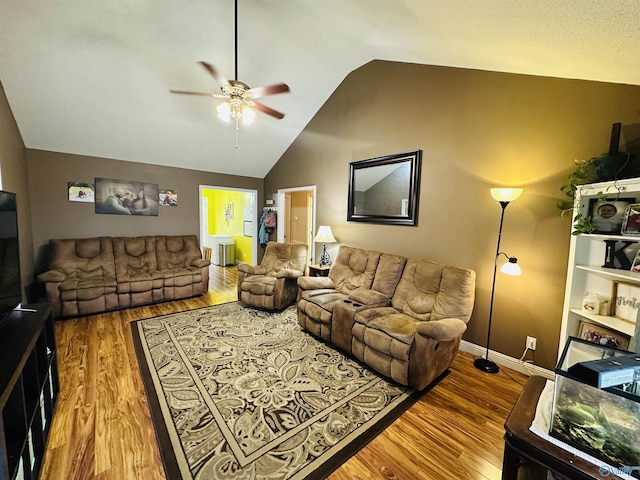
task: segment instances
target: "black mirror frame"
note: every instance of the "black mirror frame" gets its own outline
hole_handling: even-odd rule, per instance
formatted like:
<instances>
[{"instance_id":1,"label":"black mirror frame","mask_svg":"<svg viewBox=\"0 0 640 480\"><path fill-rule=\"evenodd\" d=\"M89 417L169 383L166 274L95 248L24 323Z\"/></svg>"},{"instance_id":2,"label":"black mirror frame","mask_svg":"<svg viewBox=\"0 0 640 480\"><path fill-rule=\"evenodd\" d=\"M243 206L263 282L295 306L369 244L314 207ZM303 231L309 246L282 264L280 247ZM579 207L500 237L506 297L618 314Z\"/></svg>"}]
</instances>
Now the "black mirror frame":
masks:
<instances>
[{"instance_id":1,"label":"black mirror frame","mask_svg":"<svg viewBox=\"0 0 640 480\"><path fill-rule=\"evenodd\" d=\"M421 149L416 151L397 154L353 162L350 162L347 216L347 221L394 225L408 225L413 226L417 225L418 205L420 180L421 162ZM409 203L407 211L407 215L359 214L355 212L355 179L357 171L367 168L405 162L410 162L410 182L408 196Z\"/></svg>"}]
</instances>

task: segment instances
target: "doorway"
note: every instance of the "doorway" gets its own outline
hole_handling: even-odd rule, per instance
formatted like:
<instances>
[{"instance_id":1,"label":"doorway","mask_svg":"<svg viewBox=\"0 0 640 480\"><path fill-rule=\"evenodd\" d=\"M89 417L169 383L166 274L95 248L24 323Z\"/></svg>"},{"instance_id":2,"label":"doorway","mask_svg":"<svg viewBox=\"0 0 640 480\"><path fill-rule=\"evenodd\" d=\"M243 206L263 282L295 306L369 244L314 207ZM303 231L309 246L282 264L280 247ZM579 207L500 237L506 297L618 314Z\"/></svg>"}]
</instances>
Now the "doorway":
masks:
<instances>
[{"instance_id":1,"label":"doorway","mask_svg":"<svg viewBox=\"0 0 640 480\"><path fill-rule=\"evenodd\" d=\"M315 257L315 243L313 242L315 227L315 212L316 186L305 186L296 188L278 189L278 204L281 210L277 220L277 241L285 243L302 243L307 244L309 254L307 258L307 264L310 265Z\"/></svg>"},{"instance_id":2,"label":"doorway","mask_svg":"<svg viewBox=\"0 0 640 480\"><path fill-rule=\"evenodd\" d=\"M226 243L232 241L235 247L234 251L235 263L249 263L253 265L257 264L257 224L258 220L257 205L257 190L214 186L199 185L200 209L200 236L201 246L212 248L212 262L216 257L217 250L222 239Z\"/></svg>"}]
</instances>

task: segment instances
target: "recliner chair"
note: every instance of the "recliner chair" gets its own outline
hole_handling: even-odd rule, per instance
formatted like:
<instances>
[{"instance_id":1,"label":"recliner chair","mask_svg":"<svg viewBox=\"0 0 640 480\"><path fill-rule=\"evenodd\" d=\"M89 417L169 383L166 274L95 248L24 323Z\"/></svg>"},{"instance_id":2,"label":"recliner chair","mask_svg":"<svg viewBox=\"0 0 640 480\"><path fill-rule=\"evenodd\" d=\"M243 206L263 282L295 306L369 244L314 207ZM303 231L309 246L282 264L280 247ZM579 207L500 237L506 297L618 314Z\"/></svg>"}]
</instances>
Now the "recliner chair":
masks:
<instances>
[{"instance_id":1,"label":"recliner chair","mask_svg":"<svg viewBox=\"0 0 640 480\"><path fill-rule=\"evenodd\" d=\"M273 242L268 242L261 264L256 266L245 264L238 264L238 282L237 286L238 300L255 307L271 310L282 310L295 303L298 289L297 279L303 275L306 265L308 248L306 244L296 244Z\"/></svg>"}]
</instances>

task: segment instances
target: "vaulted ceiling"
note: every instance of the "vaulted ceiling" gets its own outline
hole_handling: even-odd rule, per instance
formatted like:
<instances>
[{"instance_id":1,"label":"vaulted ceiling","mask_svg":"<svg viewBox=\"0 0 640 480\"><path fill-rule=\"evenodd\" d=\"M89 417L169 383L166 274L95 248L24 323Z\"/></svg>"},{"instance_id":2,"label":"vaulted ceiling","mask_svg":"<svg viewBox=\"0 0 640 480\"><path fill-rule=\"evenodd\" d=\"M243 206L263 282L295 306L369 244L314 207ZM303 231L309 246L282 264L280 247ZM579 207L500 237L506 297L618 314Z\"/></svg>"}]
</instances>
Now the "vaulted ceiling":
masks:
<instances>
[{"instance_id":1,"label":"vaulted ceiling","mask_svg":"<svg viewBox=\"0 0 640 480\"><path fill-rule=\"evenodd\" d=\"M238 0L238 78L253 87L286 81L292 92L263 98L263 103L286 114L281 121L259 113L255 123L238 131L239 148L235 148L235 126L221 122L215 115L216 101L207 97L170 94L169 89L219 92L219 86L197 61L209 61L230 79L234 77L234 0L0 0L0 79L27 148L38 149L263 178L350 72L375 59L640 85L640 1L629 0ZM399 89L412 88L410 79L400 79L389 87L389 96Z\"/></svg>"}]
</instances>

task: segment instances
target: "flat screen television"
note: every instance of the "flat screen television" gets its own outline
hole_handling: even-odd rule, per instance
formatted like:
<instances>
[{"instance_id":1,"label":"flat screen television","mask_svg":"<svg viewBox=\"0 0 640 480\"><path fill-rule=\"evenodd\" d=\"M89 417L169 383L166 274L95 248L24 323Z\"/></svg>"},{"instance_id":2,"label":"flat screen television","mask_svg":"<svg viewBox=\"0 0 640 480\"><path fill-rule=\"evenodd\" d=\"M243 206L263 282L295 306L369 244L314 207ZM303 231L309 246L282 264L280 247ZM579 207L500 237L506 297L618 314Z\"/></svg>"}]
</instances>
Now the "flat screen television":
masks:
<instances>
[{"instance_id":1,"label":"flat screen television","mask_svg":"<svg viewBox=\"0 0 640 480\"><path fill-rule=\"evenodd\" d=\"M4 191L0 191L0 322L6 318L22 301L18 235L18 221L16 203L16 194Z\"/></svg>"}]
</instances>

